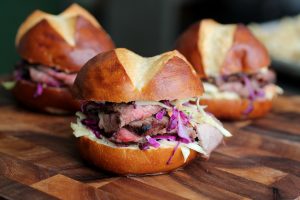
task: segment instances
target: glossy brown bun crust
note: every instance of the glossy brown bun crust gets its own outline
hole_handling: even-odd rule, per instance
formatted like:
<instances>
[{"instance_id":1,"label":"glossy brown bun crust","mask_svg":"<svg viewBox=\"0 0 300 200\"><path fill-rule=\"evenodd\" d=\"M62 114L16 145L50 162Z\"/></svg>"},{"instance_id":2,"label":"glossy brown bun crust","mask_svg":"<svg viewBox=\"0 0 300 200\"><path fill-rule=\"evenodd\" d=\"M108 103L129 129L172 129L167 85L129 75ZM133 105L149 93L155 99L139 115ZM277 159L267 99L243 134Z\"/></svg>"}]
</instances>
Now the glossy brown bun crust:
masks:
<instances>
[{"instance_id":1,"label":"glossy brown bun crust","mask_svg":"<svg viewBox=\"0 0 300 200\"><path fill-rule=\"evenodd\" d=\"M91 58L101 52L113 49L115 47L113 42L110 37L89 13L82 8L75 4L63 12L67 16L73 15L73 19L66 18L71 25L62 27L54 27L49 21L48 14L41 11L34 12L21 26L18 32L16 44L17 50L21 57L30 63L37 64L41 64L45 66L53 67L68 72L76 72ZM73 34L68 34L68 38L74 41L75 45L69 44L63 36L59 33L57 29L61 29L64 30L64 27L68 27L66 33L70 32ZM42 19L32 27L28 29L29 25L38 18Z\"/></svg>"},{"instance_id":2,"label":"glossy brown bun crust","mask_svg":"<svg viewBox=\"0 0 300 200\"><path fill-rule=\"evenodd\" d=\"M272 106L272 100L260 100L254 101L254 108L252 112L247 115L243 113L247 108L249 104L249 101L245 99L228 100L222 99L201 99L200 103L203 105L207 105L206 111L212 113L216 118L220 119L231 120L235 120L252 119L261 117L265 115L271 110Z\"/></svg>"},{"instance_id":3,"label":"glossy brown bun crust","mask_svg":"<svg viewBox=\"0 0 300 200\"><path fill-rule=\"evenodd\" d=\"M242 72L249 73L254 73L260 70L260 68L268 67L270 64L270 58L266 48L251 32L245 25L238 24L234 35L233 44L227 53L221 70L221 74L229 75L229 74Z\"/></svg>"},{"instance_id":4,"label":"glossy brown bun crust","mask_svg":"<svg viewBox=\"0 0 300 200\"><path fill-rule=\"evenodd\" d=\"M200 77L227 75L241 72L250 73L254 73L261 69L270 66L270 58L268 52L261 42L258 41L248 28L240 24L222 25L210 19L204 19L194 24L185 31L178 39L176 43L176 49L184 55L187 59L194 66ZM209 53L214 55L207 56L208 49L216 49ZM208 63L218 63L218 65L212 64L206 66L205 61ZM207 72L212 70L208 68L214 68L213 72ZM219 35L213 39L213 35ZM221 45L220 49L215 47ZM227 29L227 31L223 30Z\"/></svg>"},{"instance_id":5,"label":"glossy brown bun crust","mask_svg":"<svg viewBox=\"0 0 300 200\"><path fill-rule=\"evenodd\" d=\"M73 112L80 110L80 101L74 100L68 88L62 88L48 87L43 89L42 95L35 98L34 95L37 85L29 81L23 80L19 80L16 84L12 91L13 94L19 102L26 106L39 111L46 112L54 114L65 114Z\"/></svg>"},{"instance_id":6,"label":"glossy brown bun crust","mask_svg":"<svg viewBox=\"0 0 300 200\"><path fill-rule=\"evenodd\" d=\"M191 150L189 156L185 162L182 154L180 148L178 148L173 157L170 164L166 164L168 160L172 154L174 147L166 148L161 148L148 150L144 150L123 148L115 148L95 142L96 141L91 140L85 136L79 138L78 143L79 150L82 155L84 159L96 166L104 170L123 175L151 174L161 173L165 173L171 171L187 164L191 161L196 158L198 153L195 151Z\"/></svg>"},{"instance_id":7,"label":"glossy brown bun crust","mask_svg":"<svg viewBox=\"0 0 300 200\"><path fill-rule=\"evenodd\" d=\"M203 87L201 81L192 67L180 53L176 51L172 51L150 58L144 58L126 49L121 48L99 54L88 62L78 74L72 89L75 97L82 100L105 101L120 103L140 100L153 101L183 99L199 96L203 93Z\"/></svg>"},{"instance_id":8,"label":"glossy brown bun crust","mask_svg":"<svg viewBox=\"0 0 300 200\"><path fill-rule=\"evenodd\" d=\"M186 31L182 33L176 42L176 49L185 56L187 60L191 63L197 72L201 77L205 77L205 73L202 62L202 56L199 49L198 42L200 39L200 34L199 32L201 23L197 22L189 27Z\"/></svg>"}]
</instances>

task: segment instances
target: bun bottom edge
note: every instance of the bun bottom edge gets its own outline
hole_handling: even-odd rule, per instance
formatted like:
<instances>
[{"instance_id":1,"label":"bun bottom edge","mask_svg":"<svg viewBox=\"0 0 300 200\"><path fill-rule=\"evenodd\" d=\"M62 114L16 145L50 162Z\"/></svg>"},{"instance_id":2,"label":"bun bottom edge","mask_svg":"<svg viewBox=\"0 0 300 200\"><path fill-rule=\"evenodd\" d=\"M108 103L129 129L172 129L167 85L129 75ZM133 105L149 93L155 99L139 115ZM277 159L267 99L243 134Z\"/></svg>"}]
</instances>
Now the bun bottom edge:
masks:
<instances>
[{"instance_id":1,"label":"bun bottom edge","mask_svg":"<svg viewBox=\"0 0 300 200\"><path fill-rule=\"evenodd\" d=\"M136 175L151 175L167 173L171 171L175 170L186 165L196 158L198 154L195 150L190 150L189 156L185 162L180 148L177 149L170 163L168 165L167 162L172 154L174 147L152 149L146 150L134 149L118 147L113 147L103 144L97 142L92 140L85 136L78 138L77 143L80 153L85 160L97 167L106 171L116 174L129 176Z\"/></svg>"},{"instance_id":2,"label":"bun bottom edge","mask_svg":"<svg viewBox=\"0 0 300 200\"><path fill-rule=\"evenodd\" d=\"M42 94L40 96L34 97L37 88L37 84L26 80L18 80L15 86L12 90L13 95L17 100L19 102L23 105L34 110L45 112L53 114L70 114L80 110L80 102L74 99L73 98L69 89L67 88L61 88L49 87L43 88Z\"/></svg>"},{"instance_id":3,"label":"bun bottom edge","mask_svg":"<svg viewBox=\"0 0 300 200\"><path fill-rule=\"evenodd\" d=\"M233 100L225 99L201 99L200 103L203 105L207 105L206 111L212 113L216 118L228 120L238 120L253 119L262 117L266 115L271 109L273 104L271 99L261 100L257 100L253 101L252 104L253 108L251 112L247 114L245 112L250 105L251 103L248 99L231 99Z\"/></svg>"}]
</instances>

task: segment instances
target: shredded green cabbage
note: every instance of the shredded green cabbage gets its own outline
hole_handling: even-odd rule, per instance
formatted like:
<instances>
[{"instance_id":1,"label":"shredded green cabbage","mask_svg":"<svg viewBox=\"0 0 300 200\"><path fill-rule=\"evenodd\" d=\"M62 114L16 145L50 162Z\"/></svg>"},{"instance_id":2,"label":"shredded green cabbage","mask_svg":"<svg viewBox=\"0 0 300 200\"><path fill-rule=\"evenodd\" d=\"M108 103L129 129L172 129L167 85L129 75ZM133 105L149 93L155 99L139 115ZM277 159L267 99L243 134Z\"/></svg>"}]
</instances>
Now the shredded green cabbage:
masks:
<instances>
[{"instance_id":1,"label":"shredded green cabbage","mask_svg":"<svg viewBox=\"0 0 300 200\"><path fill-rule=\"evenodd\" d=\"M182 111L190 115L191 117L190 121L193 126L197 126L197 124L201 123L205 123L209 124L214 127L218 129L223 135L227 137L231 137L232 136L230 132L225 129L222 125L211 116L204 111L204 109L205 107L200 105L199 103L200 99L198 98L196 102L196 105L192 105L186 106L182 105L181 108Z\"/></svg>"},{"instance_id":2,"label":"shredded green cabbage","mask_svg":"<svg viewBox=\"0 0 300 200\"><path fill-rule=\"evenodd\" d=\"M71 123L71 128L73 129L73 133L75 136L76 137L89 136L91 134L89 130L83 125L79 122L80 123L76 122L78 123Z\"/></svg>"},{"instance_id":3,"label":"shredded green cabbage","mask_svg":"<svg viewBox=\"0 0 300 200\"><path fill-rule=\"evenodd\" d=\"M135 104L138 105L157 105L167 109L171 109L172 108L160 102L156 101L135 101Z\"/></svg>"},{"instance_id":4,"label":"shredded green cabbage","mask_svg":"<svg viewBox=\"0 0 300 200\"><path fill-rule=\"evenodd\" d=\"M2 86L7 90L10 90L14 88L16 84L16 81L4 81L6 82L2 82Z\"/></svg>"},{"instance_id":5,"label":"shredded green cabbage","mask_svg":"<svg viewBox=\"0 0 300 200\"><path fill-rule=\"evenodd\" d=\"M182 145L188 148L198 152L199 153L206 155L207 155L207 154L201 146L196 142L190 142L192 143L182 144Z\"/></svg>"},{"instance_id":6,"label":"shredded green cabbage","mask_svg":"<svg viewBox=\"0 0 300 200\"><path fill-rule=\"evenodd\" d=\"M184 157L184 161L185 163L190 154L190 149L184 146L181 146L180 148L183 156Z\"/></svg>"},{"instance_id":7,"label":"shredded green cabbage","mask_svg":"<svg viewBox=\"0 0 300 200\"><path fill-rule=\"evenodd\" d=\"M84 119L86 119L86 115L83 113L78 111L77 110L76 115L80 121Z\"/></svg>"}]
</instances>

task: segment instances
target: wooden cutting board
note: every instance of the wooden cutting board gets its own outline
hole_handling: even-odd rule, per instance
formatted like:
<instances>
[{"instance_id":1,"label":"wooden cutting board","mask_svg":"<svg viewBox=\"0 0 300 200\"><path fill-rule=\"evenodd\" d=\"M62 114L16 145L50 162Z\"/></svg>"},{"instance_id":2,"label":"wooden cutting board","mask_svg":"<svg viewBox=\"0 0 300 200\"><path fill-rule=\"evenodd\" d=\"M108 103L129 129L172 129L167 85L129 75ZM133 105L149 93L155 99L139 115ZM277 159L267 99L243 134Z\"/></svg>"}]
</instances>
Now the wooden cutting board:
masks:
<instances>
[{"instance_id":1,"label":"wooden cutting board","mask_svg":"<svg viewBox=\"0 0 300 200\"><path fill-rule=\"evenodd\" d=\"M75 140L69 125L75 117L54 116L36 113L23 109L14 102L8 92L0 91L0 199L124 199L248 199L293 199L300 198L300 96L281 97L276 100L273 111L264 118L259 120L230 123L225 123L226 127L231 130L234 136L228 140L213 153L209 161L205 162L198 159L184 169L164 175L139 177L119 177L94 168L83 161L78 154L75 147Z\"/></svg>"}]
</instances>

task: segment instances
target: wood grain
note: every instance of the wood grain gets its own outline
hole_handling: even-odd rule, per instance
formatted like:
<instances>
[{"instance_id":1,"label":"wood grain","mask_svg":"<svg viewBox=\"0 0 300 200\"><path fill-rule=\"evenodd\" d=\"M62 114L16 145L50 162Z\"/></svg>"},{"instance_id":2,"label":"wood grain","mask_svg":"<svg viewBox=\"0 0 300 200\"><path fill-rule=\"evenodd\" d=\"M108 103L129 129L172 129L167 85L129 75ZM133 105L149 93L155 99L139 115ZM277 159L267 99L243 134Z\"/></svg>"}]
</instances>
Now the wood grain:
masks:
<instances>
[{"instance_id":1,"label":"wood grain","mask_svg":"<svg viewBox=\"0 0 300 200\"><path fill-rule=\"evenodd\" d=\"M55 116L31 112L20 107L16 104L8 93L0 90L0 199L135 199L283 199L293 199L300 198L300 96L281 97L275 102L273 111L264 118L252 121L225 123L226 127L231 130L234 136L228 140L213 153L209 161L196 160L182 170L159 176L127 177L119 177L97 169L83 161L78 154L69 124L75 118L71 116Z\"/></svg>"}]
</instances>

